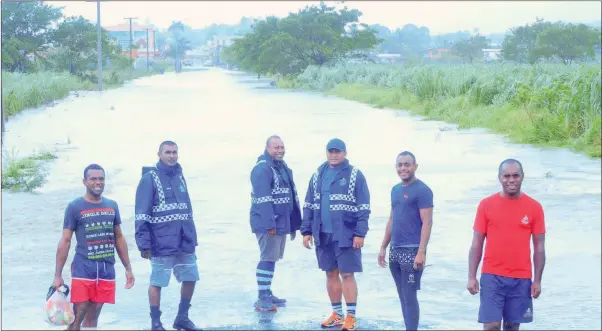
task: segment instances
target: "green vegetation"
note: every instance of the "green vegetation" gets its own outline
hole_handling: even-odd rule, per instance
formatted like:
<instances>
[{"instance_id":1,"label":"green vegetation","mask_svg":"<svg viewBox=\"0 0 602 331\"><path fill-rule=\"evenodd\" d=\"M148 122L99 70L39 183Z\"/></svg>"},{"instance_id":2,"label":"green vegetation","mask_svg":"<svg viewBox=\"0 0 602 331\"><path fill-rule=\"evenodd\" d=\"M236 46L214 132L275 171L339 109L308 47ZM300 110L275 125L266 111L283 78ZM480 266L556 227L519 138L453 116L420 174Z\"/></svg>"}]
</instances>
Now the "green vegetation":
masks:
<instances>
[{"instance_id":1,"label":"green vegetation","mask_svg":"<svg viewBox=\"0 0 602 331\"><path fill-rule=\"evenodd\" d=\"M46 174L43 167L44 163L50 160L56 159L56 155L50 152L38 153L25 158L17 158L16 153L9 154L5 151L3 151L1 188L10 190L14 192L22 191L26 192L30 192L41 186L45 183Z\"/></svg>"},{"instance_id":2,"label":"green vegetation","mask_svg":"<svg viewBox=\"0 0 602 331\"><path fill-rule=\"evenodd\" d=\"M66 97L70 91L77 90L81 90L94 88L94 84L90 82L85 82L75 76L68 73L40 72L28 74L20 73L2 72L2 100L5 113L6 116L13 116L24 109L37 107L48 102Z\"/></svg>"},{"instance_id":3,"label":"green vegetation","mask_svg":"<svg viewBox=\"0 0 602 331\"><path fill-rule=\"evenodd\" d=\"M296 77L278 81L280 87L297 88L324 91L341 97L383 107L405 109L428 118L458 123L462 128L485 127L497 133L506 134L512 141L541 145L567 147L584 152L593 157L601 157L601 72L598 64L571 66L559 64L541 65L421 66L415 67L380 65L342 65L331 68L312 66Z\"/></svg>"},{"instance_id":4,"label":"green vegetation","mask_svg":"<svg viewBox=\"0 0 602 331\"><path fill-rule=\"evenodd\" d=\"M359 17L363 14L357 10L350 10L346 8L338 10L333 7L327 7L323 1L319 6L307 6L303 9L284 18L279 18L272 16L256 23L253 27L253 31L247 34L225 50L223 56L227 61L238 66L242 69L260 74L276 74L285 75L298 74L310 65L322 65L335 62L344 58L366 57L362 50L368 50L375 46L379 41L374 30L370 29L367 25L358 23Z\"/></svg>"},{"instance_id":5,"label":"green vegetation","mask_svg":"<svg viewBox=\"0 0 602 331\"><path fill-rule=\"evenodd\" d=\"M68 96L69 91L96 89L97 79L97 29L95 25L82 17L63 17L62 8L54 7L43 2L8 2L2 4L2 93L3 111L5 116L13 116L23 109L36 107L48 102ZM131 59L122 55L122 51L114 41L110 40L107 33L103 29L102 35L103 69L103 87L108 88L120 86L128 80L151 74L145 70L134 70ZM165 69L165 63L153 63L153 69Z\"/></svg>"},{"instance_id":6,"label":"green vegetation","mask_svg":"<svg viewBox=\"0 0 602 331\"><path fill-rule=\"evenodd\" d=\"M2 20L1 24L2 44L2 116L7 119L25 109L37 107L49 102L66 97L72 90L93 90L97 88L97 26L82 17L63 17L62 8L52 6L38 0L30 2L8 2L2 4ZM30 191L43 184L45 175L41 164L53 158L49 153L19 159L15 154L9 155L3 149L2 189L7 188L19 191ZM134 69L132 60L122 54L122 51L103 29L102 36L103 88L120 87L125 81L151 74L145 70ZM152 63L153 70L159 71L167 69L167 63ZM176 42L182 42L181 38Z\"/></svg>"},{"instance_id":7,"label":"green vegetation","mask_svg":"<svg viewBox=\"0 0 602 331\"><path fill-rule=\"evenodd\" d=\"M379 25L367 26L356 23L362 13L356 10L336 9L321 2L320 6L309 6L282 19L270 17L253 25L253 30L224 51L226 60L244 70L277 77L279 87L318 90L381 107L406 109L429 118L457 123L463 128L486 127L497 133L506 134L512 141L540 145L568 147L595 157L601 157L601 70L597 55L600 51L601 38L600 29L582 24L571 24L538 20L533 24L511 29L504 37L500 58L487 58L483 49L490 48L491 39L476 33L448 35L454 42L438 39L448 50L449 56L430 58L431 65L425 65L426 50L434 45L427 28L409 24L393 32ZM375 59L374 49L395 50L406 64L402 65L367 64ZM465 64L446 65L452 59ZM495 64L483 64L491 59Z\"/></svg>"}]
</instances>

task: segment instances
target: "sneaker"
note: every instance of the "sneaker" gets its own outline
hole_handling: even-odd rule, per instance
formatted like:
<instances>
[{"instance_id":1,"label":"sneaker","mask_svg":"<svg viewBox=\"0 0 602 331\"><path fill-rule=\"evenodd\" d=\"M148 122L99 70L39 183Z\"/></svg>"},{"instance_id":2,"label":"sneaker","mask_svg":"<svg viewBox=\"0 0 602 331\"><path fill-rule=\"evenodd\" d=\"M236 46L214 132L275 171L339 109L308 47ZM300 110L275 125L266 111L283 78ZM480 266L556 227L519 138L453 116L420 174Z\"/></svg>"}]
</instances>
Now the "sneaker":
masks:
<instances>
[{"instance_id":1,"label":"sneaker","mask_svg":"<svg viewBox=\"0 0 602 331\"><path fill-rule=\"evenodd\" d=\"M321 327L324 328L329 328L337 326L340 326L344 324L344 320L342 316L341 316L335 311L333 311L329 318L325 321L321 323Z\"/></svg>"},{"instance_id":2,"label":"sneaker","mask_svg":"<svg viewBox=\"0 0 602 331\"><path fill-rule=\"evenodd\" d=\"M273 303L279 307L281 307L285 306L287 301L286 299L282 299L275 296L273 294L270 289L270 291L268 291L268 294L271 299Z\"/></svg>"},{"instance_id":3,"label":"sneaker","mask_svg":"<svg viewBox=\"0 0 602 331\"><path fill-rule=\"evenodd\" d=\"M261 311L261 312L278 310L277 309L278 306L274 303L273 302L271 297L269 296L263 296L265 297L258 298L254 305L256 311Z\"/></svg>"},{"instance_id":4,"label":"sneaker","mask_svg":"<svg viewBox=\"0 0 602 331\"><path fill-rule=\"evenodd\" d=\"M357 323L355 318L354 315L348 314L347 315L344 321L344 323L342 329L342 331L348 331L357 330Z\"/></svg>"}]
</instances>

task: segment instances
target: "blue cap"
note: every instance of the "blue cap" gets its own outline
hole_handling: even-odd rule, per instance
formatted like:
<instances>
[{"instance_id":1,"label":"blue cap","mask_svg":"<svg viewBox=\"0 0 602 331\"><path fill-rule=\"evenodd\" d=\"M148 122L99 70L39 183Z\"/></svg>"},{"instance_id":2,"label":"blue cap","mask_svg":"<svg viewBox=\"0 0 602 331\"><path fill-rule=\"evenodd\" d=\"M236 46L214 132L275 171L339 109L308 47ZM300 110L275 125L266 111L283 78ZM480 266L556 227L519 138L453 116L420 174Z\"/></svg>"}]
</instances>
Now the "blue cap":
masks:
<instances>
[{"instance_id":1,"label":"blue cap","mask_svg":"<svg viewBox=\"0 0 602 331\"><path fill-rule=\"evenodd\" d=\"M334 149L336 149L345 152L346 150L346 146L344 142L341 139L335 138L329 141L327 145L327 150Z\"/></svg>"}]
</instances>

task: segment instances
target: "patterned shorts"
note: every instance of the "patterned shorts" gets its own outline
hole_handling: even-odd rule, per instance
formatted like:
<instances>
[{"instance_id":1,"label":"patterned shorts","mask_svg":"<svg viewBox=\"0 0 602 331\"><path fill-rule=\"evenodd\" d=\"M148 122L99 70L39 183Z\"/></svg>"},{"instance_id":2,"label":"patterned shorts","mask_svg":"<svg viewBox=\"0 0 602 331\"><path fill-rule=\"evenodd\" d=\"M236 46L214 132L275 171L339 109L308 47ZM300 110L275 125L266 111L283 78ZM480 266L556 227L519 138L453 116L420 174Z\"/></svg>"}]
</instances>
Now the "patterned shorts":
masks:
<instances>
[{"instance_id":1,"label":"patterned shorts","mask_svg":"<svg viewBox=\"0 0 602 331\"><path fill-rule=\"evenodd\" d=\"M398 264L402 270L407 271L413 271L414 260L416 256L418 251L418 247L394 247L390 249L389 260L389 264Z\"/></svg>"}]
</instances>

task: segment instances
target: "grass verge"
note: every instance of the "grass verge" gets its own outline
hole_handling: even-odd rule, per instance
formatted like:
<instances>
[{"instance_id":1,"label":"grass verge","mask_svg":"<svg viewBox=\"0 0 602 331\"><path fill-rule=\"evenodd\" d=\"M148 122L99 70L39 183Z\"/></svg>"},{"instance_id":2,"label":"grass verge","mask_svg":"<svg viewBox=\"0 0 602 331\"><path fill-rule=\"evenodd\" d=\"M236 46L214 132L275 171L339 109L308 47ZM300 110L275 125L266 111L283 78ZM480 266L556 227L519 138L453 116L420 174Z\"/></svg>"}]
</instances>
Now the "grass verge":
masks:
<instances>
[{"instance_id":1,"label":"grass verge","mask_svg":"<svg viewBox=\"0 0 602 331\"><path fill-rule=\"evenodd\" d=\"M91 81L96 78L93 74L89 73L82 78L65 72L55 72L45 71L27 74L7 72L2 71L2 104L5 118L11 117L26 109L38 107L47 103L67 97L71 91L92 90L96 89L97 84ZM21 191L30 192L44 184L46 175L43 166L44 162L56 158L53 153L45 153L37 154L24 158L18 158L16 153L8 153L3 150L3 160L1 188L13 191ZM157 73L156 71L148 72L144 69L132 70L119 71L109 70L103 73L103 88L117 88L127 81Z\"/></svg>"},{"instance_id":2,"label":"grass verge","mask_svg":"<svg viewBox=\"0 0 602 331\"><path fill-rule=\"evenodd\" d=\"M30 192L44 184L46 180L46 173L43 167L44 163L57 158L55 154L49 152L39 153L23 158L18 158L15 152L9 153L3 150L1 189L7 189L14 192Z\"/></svg>"},{"instance_id":3,"label":"grass verge","mask_svg":"<svg viewBox=\"0 0 602 331\"><path fill-rule=\"evenodd\" d=\"M597 158L601 157L600 84L600 66L584 65L573 67L561 65L527 66L510 65L502 66L423 66L415 67L372 65L327 68L311 67L295 78L281 78L276 85L285 88L316 90L382 108L402 109L429 119L440 120L458 124L462 128L482 127L507 136L511 141L539 146L565 147Z\"/></svg>"}]
</instances>

